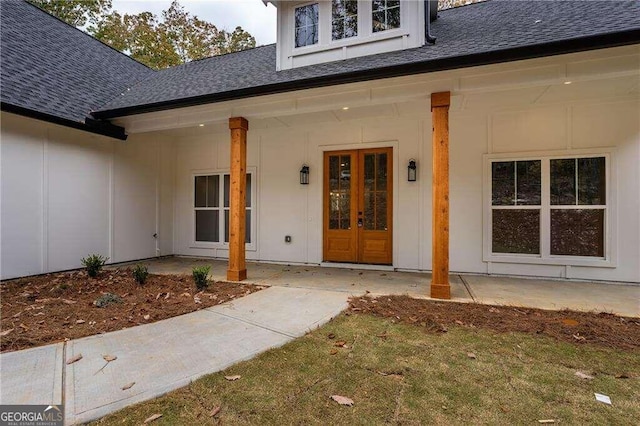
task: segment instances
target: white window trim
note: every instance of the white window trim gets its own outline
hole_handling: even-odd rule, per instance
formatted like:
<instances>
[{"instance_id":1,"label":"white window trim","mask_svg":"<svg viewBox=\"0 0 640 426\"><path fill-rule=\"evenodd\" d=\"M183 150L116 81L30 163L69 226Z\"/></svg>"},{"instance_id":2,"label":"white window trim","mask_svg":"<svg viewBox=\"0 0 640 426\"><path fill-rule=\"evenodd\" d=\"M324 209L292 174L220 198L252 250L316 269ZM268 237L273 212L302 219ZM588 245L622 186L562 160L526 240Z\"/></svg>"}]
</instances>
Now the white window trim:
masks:
<instances>
[{"instance_id":1,"label":"white window trim","mask_svg":"<svg viewBox=\"0 0 640 426\"><path fill-rule=\"evenodd\" d=\"M191 197L190 195L191 225L190 248L211 249L218 249L229 250L229 243L224 241L224 211L230 209L224 207L224 174L230 174L230 169L226 169L213 169L192 171L190 175L190 183ZM219 183L221 200L222 202L219 207L213 208L198 208L208 210L219 210L220 214L219 227L221 242L207 242L195 240L196 231L195 214L196 209L195 204L195 178L198 176L209 176L212 175L220 175ZM250 251L257 251L257 215L257 196L258 188L256 167L247 167L246 173L251 175L251 185L252 189L251 198L251 207L246 208L252 211L250 235L251 243L245 243L245 250Z\"/></svg>"},{"instance_id":2,"label":"white window trim","mask_svg":"<svg viewBox=\"0 0 640 426\"><path fill-rule=\"evenodd\" d=\"M289 58L307 55L325 51L377 42L389 39L407 37L410 35L407 29L407 22L410 18L406 16L408 9L400 2L400 28L391 29L377 32L373 32L372 27L372 17L371 2L359 0L358 5L358 34L352 37L336 40L332 40L331 34L332 14L332 2L323 2L318 0L299 4L292 8L290 15L290 20L292 31L289 35L292 48ZM318 43L311 45L296 47L295 42L295 9L301 7L307 6L315 3L319 3L318 22Z\"/></svg>"},{"instance_id":3,"label":"white window trim","mask_svg":"<svg viewBox=\"0 0 640 426\"><path fill-rule=\"evenodd\" d=\"M615 152L614 148L596 148L561 151L548 151L498 154L483 154L483 262L553 265L570 266L603 267L613 268L617 267L617 201L616 194L617 190ZM587 158L596 156L605 157L606 192L604 258L595 258L576 256L550 255L550 200L549 171L550 160L566 158ZM540 206L518 206L522 208L532 208L541 210L540 238L541 250L541 255L521 254L497 254L492 252L492 212L491 191L491 163L497 161L526 161L528 160L542 160L541 169L542 200ZM599 206L553 206L553 208L596 208Z\"/></svg>"}]
</instances>

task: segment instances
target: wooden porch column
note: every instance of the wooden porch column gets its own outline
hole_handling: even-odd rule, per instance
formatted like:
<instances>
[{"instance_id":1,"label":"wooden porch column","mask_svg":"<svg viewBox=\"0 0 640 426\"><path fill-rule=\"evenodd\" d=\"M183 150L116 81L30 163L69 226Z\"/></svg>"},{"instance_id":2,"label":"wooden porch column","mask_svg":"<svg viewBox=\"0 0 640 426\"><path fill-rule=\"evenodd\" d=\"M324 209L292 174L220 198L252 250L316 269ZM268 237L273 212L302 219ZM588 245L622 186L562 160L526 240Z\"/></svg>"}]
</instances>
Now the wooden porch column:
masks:
<instances>
[{"instance_id":1,"label":"wooden porch column","mask_svg":"<svg viewBox=\"0 0 640 426\"><path fill-rule=\"evenodd\" d=\"M245 259L246 211L246 154L248 122L245 118L239 117L229 118L229 125L231 136L230 163L230 213L229 236L229 262L227 276L228 281L241 281L247 278Z\"/></svg>"},{"instance_id":2,"label":"wooden porch column","mask_svg":"<svg viewBox=\"0 0 640 426\"><path fill-rule=\"evenodd\" d=\"M450 299L449 268L449 120L450 92L431 93L432 131L432 153L433 163L432 194L432 279L430 291L431 298Z\"/></svg>"}]
</instances>

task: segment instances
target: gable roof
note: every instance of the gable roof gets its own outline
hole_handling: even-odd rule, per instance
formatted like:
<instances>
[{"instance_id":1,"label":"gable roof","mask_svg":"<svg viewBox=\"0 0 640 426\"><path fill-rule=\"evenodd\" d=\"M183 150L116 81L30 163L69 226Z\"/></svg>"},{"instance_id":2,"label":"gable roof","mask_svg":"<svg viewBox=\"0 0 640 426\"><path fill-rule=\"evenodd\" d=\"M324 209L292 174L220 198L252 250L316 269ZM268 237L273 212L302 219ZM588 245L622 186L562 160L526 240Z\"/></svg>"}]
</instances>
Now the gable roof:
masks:
<instances>
[{"instance_id":1,"label":"gable roof","mask_svg":"<svg viewBox=\"0 0 640 426\"><path fill-rule=\"evenodd\" d=\"M92 115L98 118L111 118L127 115L275 93L360 81L532 58L635 43L640 43L640 1L507 1L493 0L438 12L440 17L431 25L432 34L438 38L435 45L320 64L280 71L276 71L276 45L270 45L236 53L199 60L157 72L117 96Z\"/></svg>"},{"instance_id":2,"label":"gable roof","mask_svg":"<svg viewBox=\"0 0 640 426\"><path fill-rule=\"evenodd\" d=\"M3 110L92 131L101 130L85 123L85 119L91 111L111 100L125 88L153 74L151 69L32 5L22 0L1 0L0 5L0 47L1 55L0 78L0 97Z\"/></svg>"}]
</instances>

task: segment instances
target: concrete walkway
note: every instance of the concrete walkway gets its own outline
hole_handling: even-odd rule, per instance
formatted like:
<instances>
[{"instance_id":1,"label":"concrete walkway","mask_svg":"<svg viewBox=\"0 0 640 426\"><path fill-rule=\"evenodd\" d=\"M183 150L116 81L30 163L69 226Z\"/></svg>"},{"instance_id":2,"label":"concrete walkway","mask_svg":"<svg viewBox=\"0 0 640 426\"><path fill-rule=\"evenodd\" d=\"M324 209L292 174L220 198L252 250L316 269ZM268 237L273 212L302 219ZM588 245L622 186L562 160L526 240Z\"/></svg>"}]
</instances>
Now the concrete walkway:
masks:
<instances>
[{"instance_id":1,"label":"concrete walkway","mask_svg":"<svg viewBox=\"0 0 640 426\"><path fill-rule=\"evenodd\" d=\"M268 349L280 346L327 322L347 307L348 293L314 289L272 287L231 302L150 324L33 349L8 353L0 355L0 404L65 404L65 424L75 424L93 420L133 404L156 397L183 386L204 375L223 370L233 364L250 358ZM64 362L80 354L83 359L69 366ZM103 358L106 354L118 356L116 360L107 364ZM126 390L121 388L134 381L134 386Z\"/></svg>"},{"instance_id":2,"label":"concrete walkway","mask_svg":"<svg viewBox=\"0 0 640 426\"><path fill-rule=\"evenodd\" d=\"M634 284L535 279L480 275L469 275L451 274L450 279L452 297L454 301L529 307L555 310L568 309L582 311L608 312L625 316L640 317L640 284ZM292 266L248 262L248 283L293 288L306 288L337 291L352 294L359 294L368 291L375 295L388 294L408 295L419 298L428 298L431 277L429 273L402 272L310 266ZM227 261L198 258L169 257L145 262L152 273L190 274L193 266L210 265L213 277L217 280L226 280Z\"/></svg>"}]
</instances>

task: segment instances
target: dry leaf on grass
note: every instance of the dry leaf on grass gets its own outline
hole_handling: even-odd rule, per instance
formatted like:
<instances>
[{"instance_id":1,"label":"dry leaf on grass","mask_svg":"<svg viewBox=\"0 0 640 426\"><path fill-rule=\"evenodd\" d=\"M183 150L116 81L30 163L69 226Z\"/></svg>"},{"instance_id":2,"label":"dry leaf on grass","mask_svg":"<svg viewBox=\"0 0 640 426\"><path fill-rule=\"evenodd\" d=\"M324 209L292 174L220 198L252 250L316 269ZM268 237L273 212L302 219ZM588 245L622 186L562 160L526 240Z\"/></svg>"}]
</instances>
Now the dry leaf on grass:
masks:
<instances>
[{"instance_id":1,"label":"dry leaf on grass","mask_svg":"<svg viewBox=\"0 0 640 426\"><path fill-rule=\"evenodd\" d=\"M546 424L550 424L555 423L555 420L553 419L542 419L537 421L539 422L537 423Z\"/></svg>"},{"instance_id":2,"label":"dry leaf on grass","mask_svg":"<svg viewBox=\"0 0 640 426\"><path fill-rule=\"evenodd\" d=\"M327 337L329 338L327 339L333 339L335 338L335 334L333 333L329 333Z\"/></svg>"},{"instance_id":3,"label":"dry leaf on grass","mask_svg":"<svg viewBox=\"0 0 640 426\"><path fill-rule=\"evenodd\" d=\"M154 421L162 417L162 414L155 414L147 418L144 422L144 424L146 424Z\"/></svg>"},{"instance_id":4,"label":"dry leaf on grass","mask_svg":"<svg viewBox=\"0 0 640 426\"><path fill-rule=\"evenodd\" d=\"M582 379L590 380L594 379L594 377L588 374L584 373L580 371L576 371L574 375Z\"/></svg>"},{"instance_id":5,"label":"dry leaf on grass","mask_svg":"<svg viewBox=\"0 0 640 426\"><path fill-rule=\"evenodd\" d=\"M341 405L349 406L353 406L354 402L353 400L347 397L342 396L338 395L332 395L330 398L336 402Z\"/></svg>"},{"instance_id":6,"label":"dry leaf on grass","mask_svg":"<svg viewBox=\"0 0 640 426\"><path fill-rule=\"evenodd\" d=\"M620 374L619 374L614 377L617 379L627 379L631 377L628 374L624 373Z\"/></svg>"},{"instance_id":7,"label":"dry leaf on grass","mask_svg":"<svg viewBox=\"0 0 640 426\"><path fill-rule=\"evenodd\" d=\"M338 341L336 342L335 342L334 346L337 347L346 347L346 342L344 341Z\"/></svg>"},{"instance_id":8,"label":"dry leaf on grass","mask_svg":"<svg viewBox=\"0 0 640 426\"><path fill-rule=\"evenodd\" d=\"M219 406L217 406L209 413L210 417L214 417L221 411L221 407Z\"/></svg>"},{"instance_id":9,"label":"dry leaf on grass","mask_svg":"<svg viewBox=\"0 0 640 426\"><path fill-rule=\"evenodd\" d=\"M66 364L69 365L74 363L82 359L83 358L82 354L79 354L67 360Z\"/></svg>"},{"instance_id":10,"label":"dry leaf on grass","mask_svg":"<svg viewBox=\"0 0 640 426\"><path fill-rule=\"evenodd\" d=\"M86 322L85 320L79 319L81 320L77 320L76 323L77 324L82 324Z\"/></svg>"},{"instance_id":11,"label":"dry leaf on grass","mask_svg":"<svg viewBox=\"0 0 640 426\"><path fill-rule=\"evenodd\" d=\"M337 349L333 349L330 351L330 355L335 355L339 352L338 351Z\"/></svg>"},{"instance_id":12,"label":"dry leaf on grass","mask_svg":"<svg viewBox=\"0 0 640 426\"><path fill-rule=\"evenodd\" d=\"M135 385L136 382L133 382L129 383L125 385L120 389L124 390L122 391L127 390L131 388Z\"/></svg>"},{"instance_id":13,"label":"dry leaf on grass","mask_svg":"<svg viewBox=\"0 0 640 426\"><path fill-rule=\"evenodd\" d=\"M241 376L239 375L235 375L231 376L224 376L225 379L229 381L235 381L241 378Z\"/></svg>"},{"instance_id":14,"label":"dry leaf on grass","mask_svg":"<svg viewBox=\"0 0 640 426\"><path fill-rule=\"evenodd\" d=\"M150 319L150 315L145 315L143 316L144 320L148 320Z\"/></svg>"},{"instance_id":15,"label":"dry leaf on grass","mask_svg":"<svg viewBox=\"0 0 640 426\"><path fill-rule=\"evenodd\" d=\"M467 354L468 358L472 359L476 359L477 358L475 354L475 353L470 352L468 353Z\"/></svg>"},{"instance_id":16,"label":"dry leaf on grass","mask_svg":"<svg viewBox=\"0 0 640 426\"><path fill-rule=\"evenodd\" d=\"M117 359L117 356L113 355L112 355L106 354L108 355L103 355L103 359L108 362L109 362L113 361Z\"/></svg>"}]
</instances>

